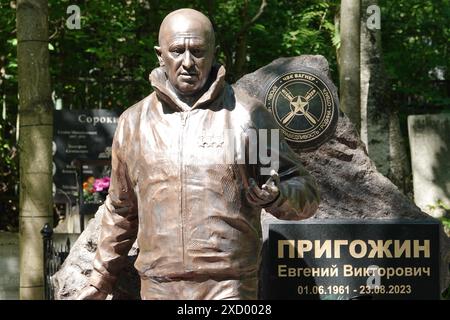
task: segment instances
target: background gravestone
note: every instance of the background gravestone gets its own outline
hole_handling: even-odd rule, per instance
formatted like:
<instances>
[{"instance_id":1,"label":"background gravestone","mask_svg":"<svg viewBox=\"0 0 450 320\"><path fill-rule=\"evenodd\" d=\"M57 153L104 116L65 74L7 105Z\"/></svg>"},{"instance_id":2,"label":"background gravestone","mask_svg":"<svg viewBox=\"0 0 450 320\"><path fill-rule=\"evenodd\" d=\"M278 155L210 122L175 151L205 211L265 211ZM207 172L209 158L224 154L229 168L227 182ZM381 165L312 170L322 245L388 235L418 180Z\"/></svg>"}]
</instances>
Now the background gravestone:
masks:
<instances>
[{"instance_id":1,"label":"background gravestone","mask_svg":"<svg viewBox=\"0 0 450 320\"><path fill-rule=\"evenodd\" d=\"M311 219L343 219L356 220L363 224L365 219L409 219L414 220L429 219L429 216L424 213L399 191L397 187L381 174L376 169L369 157L353 126L345 115L340 114L335 134L317 149L309 152L299 152L299 160L317 180L321 194L321 203L317 212ZM54 277L56 299L73 299L87 282L87 277L92 269L93 252L99 235L101 211L100 209L95 219L90 222L87 229L77 242L61 269ZM325 57L316 55L277 59L270 64L251 73L238 80L233 86L246 91L250 95L262 101L264 100L266 84L286 68L292 69L296 66L316 69L326 75L330 72ZM134 248L130 253L130 263L120 280L115 297L124 296L130 298L139 299L139 294L136 290L139 286L139 279L133 271L132 262L135 257L136 252ZM440 252L441 260L440 273L441 289L447 287L450 280L448 266L450 257L449 253L450 243L445 234L441 230L440 235ZM268 224L281 221L263 211L262 228L265 242L267 241L268 229Z\"/></svg>"},{"instance_id":2,"label":"background gravestone","mask_svg":"<svg viewBox=\"0 0 450 320\"><path fill-rule=\"evenodd\" d=\"M116 128L119 112L110 110L100 110L58 110L54 111L54 144L53 148L54 172L54 183L56 188L64 192L75 202L78 195L78 183L76 177L76 171L71 162L76 159L110 159L111 155L111 148L113 136Z\"/></svg>"},{"instance_id":3,"label":"background gravestone","mask_svg":"<svg viewBox=\"0 0 450 320\"><path fill-rule=\"evenodd\" d=\"M99 204L85 204L80 208L79 184L83 183L89 176L102 177L107 175L108 166L83 165L83 177L78 177L73 161L78 160L110 160L112 141L120 112L113 110L93 109L91 110L54 110L53 146L53 188L55 204L63 204L61 211L65 209L65 219L60 222L54 232L80 232L80 222L79 213L82 209L84 214L94 214Z\"/></svg>"},{"instance_id":4,"label":"background gravestone","mask_svg":"<svg viewBox=\"0 0 450 320\"><path fill-rule=\"evenodd\" d=\"M408 128L410 145L413 176L414 198L415 203L424 211L435 217L440 217L444 215L446 211L441 207L437 205L440 201L444 207L450 208L450 114L440 114L438 115L416 115L408 117Z\"/></svg>"}]
</instances>

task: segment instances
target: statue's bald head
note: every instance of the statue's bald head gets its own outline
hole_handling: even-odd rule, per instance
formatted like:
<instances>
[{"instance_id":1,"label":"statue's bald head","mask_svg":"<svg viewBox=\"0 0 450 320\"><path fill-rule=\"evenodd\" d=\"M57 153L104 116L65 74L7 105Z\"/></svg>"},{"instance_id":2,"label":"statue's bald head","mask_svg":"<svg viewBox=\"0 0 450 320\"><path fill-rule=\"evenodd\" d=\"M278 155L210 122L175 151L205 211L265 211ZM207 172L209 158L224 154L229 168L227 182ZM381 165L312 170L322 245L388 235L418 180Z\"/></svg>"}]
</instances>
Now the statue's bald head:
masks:
<instances>
[{"instance_id":1,"label":"statue's bald head","mask_svg":"<svg viewBox=\"0 0 450 320\"><path fill-rule=\"evenodd\" d=\"M172 34L176 33L180 34L187 33L195 33L201 35L213 48L215 45L215 38L213 26L209 18L202 13L196 10L187 8L183 8L170 13L165 17L160 26L158 42L160 46L164 45L164 41L169 38Z\"/></svg>"},{"instance_id":2,"label":"statue's bald head","mask_svg":"<svg viewBox=\"0 0 450 320\"><path fill-rule=\"evenodd\" d=\"M210 20L202 13L192 9L180 9L167 15L160 26L159 37L159 46L155 47L156 52L161 66L164 67L167 77L179 96L192 96L202 92L207 82L214 61L215 51L215 40L213 27Z\"/></svg>"}]
</instances>

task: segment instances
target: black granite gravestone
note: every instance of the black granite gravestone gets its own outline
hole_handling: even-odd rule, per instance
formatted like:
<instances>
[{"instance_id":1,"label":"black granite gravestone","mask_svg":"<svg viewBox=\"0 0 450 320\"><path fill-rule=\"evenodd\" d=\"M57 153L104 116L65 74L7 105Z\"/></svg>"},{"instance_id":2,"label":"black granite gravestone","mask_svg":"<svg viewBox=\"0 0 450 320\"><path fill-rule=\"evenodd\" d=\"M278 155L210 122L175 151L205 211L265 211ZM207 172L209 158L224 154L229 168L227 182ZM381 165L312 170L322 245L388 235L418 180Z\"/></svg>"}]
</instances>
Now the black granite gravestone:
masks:
<instances>
[{"instance_id":1,"label":"black granite gravestone","mask_svg":"<svg viewBox=\"0 0 450 320\"><path fill-rule=\"evenodd\" d=\"M111 145L120 112L111 110L60 110L54 111L53 173L54 191L56 197L68 198L73 205L78 200L79 192L79 185L90 176L97 177L108 174L101 171L105 169L98 166L87 165L82 169L84 177L77 177L77 172L74 160L110 160L111 156ZM93 212L98 208L97 204Z\"/></svg>"},{"instance_id":2,"label":"black granite gravestone","mask_svg":"<svg viewBox=\"0 0 450 320\"><path fill-rule=\"evenodd\" d=\"M315 220L306 222L270 224L268 238L264 248L262 274L262 286L261 299L297 299L302 300L327 299L340 300L368 298L373 299L439 299L439 223L434 220L391 220L361 221L352 220Z\"/></svg>"}]
</instances>

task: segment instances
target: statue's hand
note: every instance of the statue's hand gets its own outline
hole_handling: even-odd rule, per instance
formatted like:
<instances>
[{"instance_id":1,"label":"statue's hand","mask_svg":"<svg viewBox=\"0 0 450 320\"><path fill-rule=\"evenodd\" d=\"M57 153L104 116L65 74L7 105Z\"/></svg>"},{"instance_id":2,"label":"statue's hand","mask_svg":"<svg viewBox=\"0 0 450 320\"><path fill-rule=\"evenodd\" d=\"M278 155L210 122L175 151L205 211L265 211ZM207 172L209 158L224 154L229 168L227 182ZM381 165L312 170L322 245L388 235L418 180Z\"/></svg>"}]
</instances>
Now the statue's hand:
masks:
<instances>
[{"instance_id":1,"label":"statue's hand","mask_svg":"<svg viewBox=\"0 0 450 320\"><path fill-rule=\"evenodd\" d=\"M263 207L275 201L278 197L280 193L279 187L280 181L278 173L272 169L270 178L263 184L261 188L259 188L254 179L250 178L249 181L249 186L246 193L247 200L252 204L256 206L260 206Z\"/></svg>"},{"instance_id":2,"label":"statue's hand","mask_svg":"<svg viewBox=\"0 0 450 320\"><path fill-rule=\"evenodd\" d=\"M90 285L83 289L77 297L76 299L79 300L105 300L108 294Z\"/></svg>"}]
</instances>

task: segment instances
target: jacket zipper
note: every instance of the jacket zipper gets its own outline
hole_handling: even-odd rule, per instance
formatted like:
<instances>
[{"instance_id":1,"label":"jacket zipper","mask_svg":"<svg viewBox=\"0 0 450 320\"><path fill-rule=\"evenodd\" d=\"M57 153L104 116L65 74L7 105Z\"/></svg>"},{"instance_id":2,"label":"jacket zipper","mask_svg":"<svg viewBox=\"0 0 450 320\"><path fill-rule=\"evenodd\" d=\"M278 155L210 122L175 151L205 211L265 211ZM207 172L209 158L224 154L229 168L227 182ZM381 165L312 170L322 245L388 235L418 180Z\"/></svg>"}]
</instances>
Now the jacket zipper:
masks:
<instances>
[{"instance_id":1,"label":"jacket zipper","mask_svg":"<svg viewBox=\"0 0 450 320\"><path fill-rule=\"evenodd\" d=\"M185 255L185 220L184 213L185 201L184 196L185 198L184 191L184 153L184 133L186 125L187 118L188 116L188 112L181 112L181 126L179 144L180 142L180 155L179 153L180 159L180 195L181 199L180 204L181 228L182 252L182 256L183 266L186 270Z\"/></svg>"}]
</instances>

